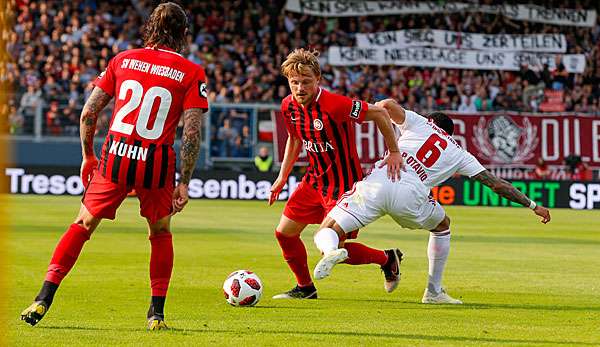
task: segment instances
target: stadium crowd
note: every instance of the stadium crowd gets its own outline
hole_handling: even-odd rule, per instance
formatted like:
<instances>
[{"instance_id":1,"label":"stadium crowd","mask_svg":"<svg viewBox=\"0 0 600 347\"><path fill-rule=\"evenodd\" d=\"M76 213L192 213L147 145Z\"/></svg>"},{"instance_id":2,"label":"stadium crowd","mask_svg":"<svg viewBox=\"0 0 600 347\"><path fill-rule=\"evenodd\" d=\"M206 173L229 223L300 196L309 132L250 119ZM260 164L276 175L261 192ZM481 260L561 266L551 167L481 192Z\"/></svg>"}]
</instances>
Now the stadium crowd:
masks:
<instances>
[{"instance_id":1,"label":"stadium crowd","mask_svg":"<svg viewBox=\"0 0 600 347\"><path fill-rule=\"evenodd\" d=\"M584 74L569 74L562 67L552 72L541 66L524 66L520 72L404 67L369 66L337 68L324 64L322 85L337 92L373 102L386 97L395 97L408 108L420 111L441 109L468 112L500 110L538 111L546 89L559 91L563 99L565 110L600 114L600 69L598 49L600 26L589 28L567 27L511 20L499 15L475 13L347 18L325 18L295 14L283 10L284 0L256 1L224 0L217 2L195 1L186 4L190 19L189 50L184 53L189 59L204 66L208 74L210 101L222 103L257 102L270 103L278 102L288 94L286 81L279 72L279 66L292 47L312 47L326 54L329 45L354 46L354 33L404 29L430 28L479 33L562 33L566 35L569 53L586 53L587 59ZM11 131L16 134L32 132L34 111L39 104L43 107L45 133L54 135L77 133L79 112L91 89L90 83L107 65L109 59L122 50L140 46L140 27L155 2L138 0L129 2L115 1L75 0L71 2L18 0L15 9L15 29L9 41L9 50L14 58L14 64L8 76L15 88L15 96L9 106ZM228 154L241 152L249 124L243 116L224 113L213 131L217 144L213 151ZM546 6L598 8L598 2L591 1L547 1ZM111 110L107 109L99 120L98 133L106 132Z\"/></svg>"}]
</instances>

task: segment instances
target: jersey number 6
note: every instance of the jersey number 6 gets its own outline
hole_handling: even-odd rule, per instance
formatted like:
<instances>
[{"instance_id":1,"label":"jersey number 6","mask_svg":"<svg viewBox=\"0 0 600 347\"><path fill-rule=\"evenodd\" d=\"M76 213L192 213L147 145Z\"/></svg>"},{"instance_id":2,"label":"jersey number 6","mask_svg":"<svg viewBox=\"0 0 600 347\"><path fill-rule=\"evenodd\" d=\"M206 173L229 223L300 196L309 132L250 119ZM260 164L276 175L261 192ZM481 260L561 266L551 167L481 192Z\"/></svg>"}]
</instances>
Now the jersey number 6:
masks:
<instances>
[{"instance_id":1,"label":"jersey number 6","mask_svg":"<svg viewBox=\"0 0 600 347\"><path fill-rule=\"evenodd\" d=\"M416 153L416 157L425 167L429 167L433 166L440 156L442 151L447 147L447 141L436 134L432 134L423 144Z\"/></svg>"},{"instance_id":2,"label":"jersey number 6","mask_svg":"<svg viewBox=\"0 0 600 347\"><path fill-rule=\"evenodd\" d=\"M135 129L139 136L151 140L158 139L162 134L172 100L172 95L167 89L156 86L149 88L144 95L143 87L138 81L132 80L125 80L121 85L118 96L119 100L125 100L128 93L131 89L132 94L130 100L120 108L116 114L110 130L129 135L133 134L134 124L124 123L123 118L139 107L138 117L135 125ZM160 102L152 129L148 129L150 114L156 98L160 98Z\"/></svg>"}]
</instances>

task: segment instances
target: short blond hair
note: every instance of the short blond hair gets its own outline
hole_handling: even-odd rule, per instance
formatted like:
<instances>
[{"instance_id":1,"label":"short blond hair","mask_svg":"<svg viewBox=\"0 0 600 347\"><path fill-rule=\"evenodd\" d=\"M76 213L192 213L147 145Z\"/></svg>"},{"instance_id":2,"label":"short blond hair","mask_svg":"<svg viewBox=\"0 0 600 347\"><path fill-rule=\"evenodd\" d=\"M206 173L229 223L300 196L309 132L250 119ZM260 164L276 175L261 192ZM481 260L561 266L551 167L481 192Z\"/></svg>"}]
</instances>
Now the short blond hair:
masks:
<instances>
[{"instance_id":1,"label":"short blond hair","mask_svg":"<svg viewBox=\"0 0 600 347\"><path fill-rule=\"evenodd\" d=\"M307 69L313 72L318 78L321 74L318 58L320 54L317 50L310 50L302 48L297 48L290 53L282 64L281 69L282 74L287 78L294 74L306 74Z\"/></svg>"}]
</instances>

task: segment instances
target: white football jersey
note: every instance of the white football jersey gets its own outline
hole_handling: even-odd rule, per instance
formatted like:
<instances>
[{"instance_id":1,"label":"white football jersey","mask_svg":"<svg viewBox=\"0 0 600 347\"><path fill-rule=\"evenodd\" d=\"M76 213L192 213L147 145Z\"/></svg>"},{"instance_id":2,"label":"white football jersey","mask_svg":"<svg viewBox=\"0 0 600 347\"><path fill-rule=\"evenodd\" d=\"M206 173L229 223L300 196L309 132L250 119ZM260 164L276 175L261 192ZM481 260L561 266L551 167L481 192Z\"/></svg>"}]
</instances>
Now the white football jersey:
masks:
<instances>
[{"instance_id":1,"label":"white football jersey","mask_svg":"<svg viewBox=\"0 0 600 347\"><path fill-rule=\"evenodd\" d=\"M428 193L430 189L442 183L456 173L466 176L471 177L485 170L475 157L460 147L454 139L430 120L412 111L405 110L405 122L397 125L401 132L398 142L399 149L404 159L406 171L402 173L401 181L421 182Z\"/></svg>"}]
</instances>

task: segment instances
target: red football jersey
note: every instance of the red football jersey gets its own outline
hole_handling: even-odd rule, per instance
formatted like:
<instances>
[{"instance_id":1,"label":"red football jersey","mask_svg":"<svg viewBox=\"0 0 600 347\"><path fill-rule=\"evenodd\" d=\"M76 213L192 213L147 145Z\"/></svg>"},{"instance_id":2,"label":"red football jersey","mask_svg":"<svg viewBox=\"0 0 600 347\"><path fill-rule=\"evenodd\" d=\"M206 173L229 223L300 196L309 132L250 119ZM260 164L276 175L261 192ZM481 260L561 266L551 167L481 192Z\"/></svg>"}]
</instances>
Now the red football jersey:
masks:
<instances>
[{"instance_id":1,"label":"red football jersey","mask_svg":"<svg viewBox=\"0 0 600 347\"><path fill-rule=\"evenodd\" d=\"M363 121L369 105L364 101L351 99L345 96L332 93L320 88L317 96L311 104L305 107L296 102L292 95L288 95L282 102L281 107L282 116L284 117L288 133L301 139L309 158L309 166L303 180L319 191L325 196L337 200L339 196L350 189L354 183L362 178L362 170L356 148L354 122L359 123Z\"/></svg>"},{"instance_id":2,"label":"red football jersey","mask_svg":"<svg viewBox=\"0 0 600 347\"><path fill-rule=\"evenodd\" d=\"M177 126L183 111L192 108L208 109L205 71L202 67L193 63L174 51L164 48L143 48L128 50L120 53L110 61L107 68L96 80L94 84L115 98L115 105L108 133L102 149L99 171L105 177L115 183L148 188L159 188L174 184L176 160L173 145Z\"/></svg>"}]
</instances>

